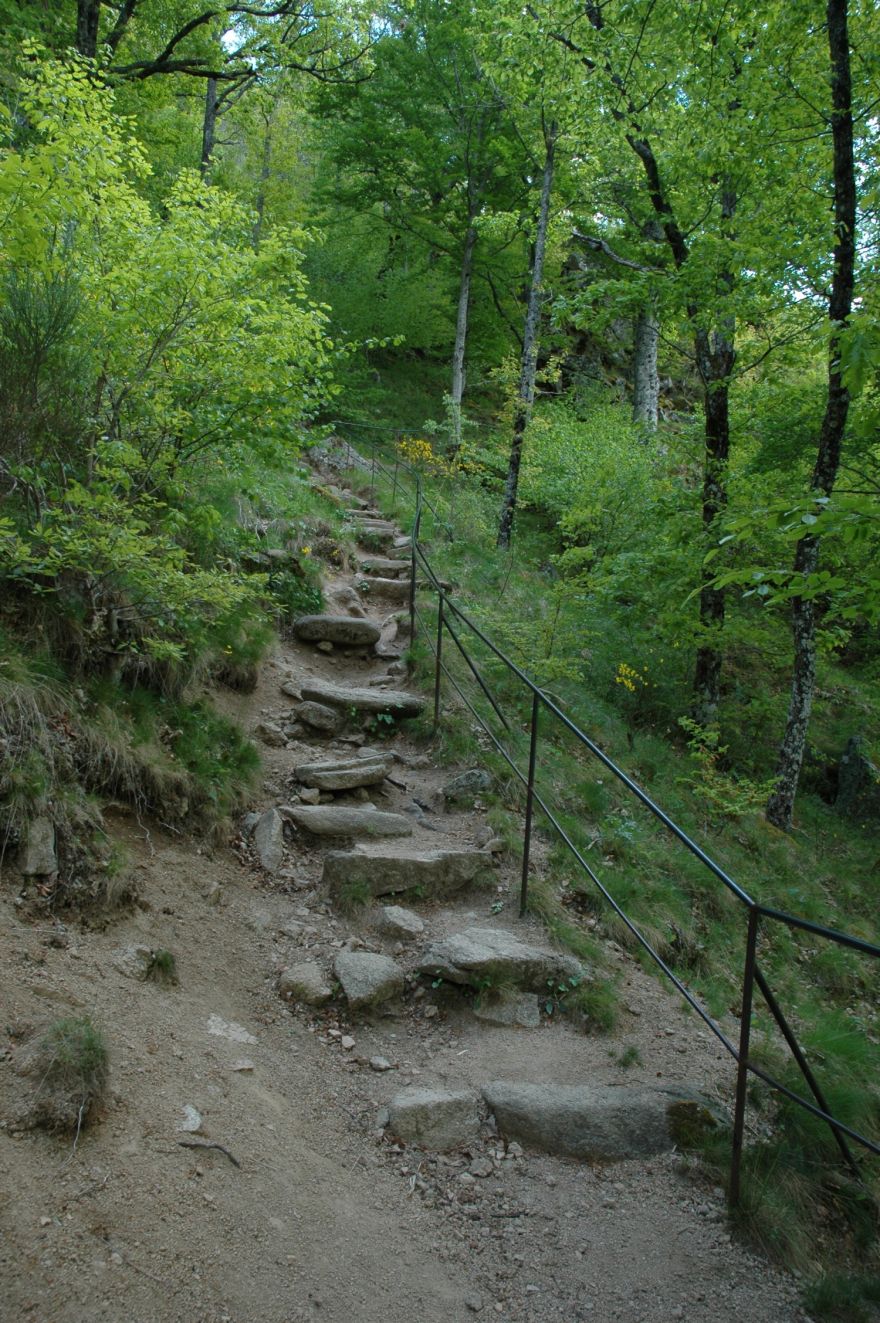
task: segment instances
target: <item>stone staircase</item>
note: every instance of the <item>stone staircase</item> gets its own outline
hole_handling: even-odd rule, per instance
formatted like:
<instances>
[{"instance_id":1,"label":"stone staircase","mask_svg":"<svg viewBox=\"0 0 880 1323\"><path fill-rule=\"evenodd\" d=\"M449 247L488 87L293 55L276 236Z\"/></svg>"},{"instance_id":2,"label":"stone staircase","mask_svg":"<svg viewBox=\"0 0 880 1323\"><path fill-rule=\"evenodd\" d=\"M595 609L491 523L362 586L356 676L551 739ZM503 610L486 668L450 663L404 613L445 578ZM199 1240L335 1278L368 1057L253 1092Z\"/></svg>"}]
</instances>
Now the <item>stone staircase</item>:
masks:
<instances>
[{"instance_id":1,"label":"stone staircase","mask_svg":"<svg viewBox=\"0 0 880 1323\"><path fill-rule=\"evenodd\" d=\"M415 1008L437 1026L463 1015L486 1036L503 1029L513 1036L502 1079L495 1076L496 1054L481 1081L478 1064L471 1063L468 1079L389 1088L379 1117L387 1135L405 1143L444 1151L467 1145L489 1125L510 1142L582 1159L609 1161L671 1149L682 1127L714 1124L718 1108L686 1082L634 1088L617 1083L582 1085L521 1077L534 1034L546 1045L548 1027L563 1062L583 1036L584 1022L558 1023L566 993L595 977L573 957L553 947L532 919L523 924L516 918L501 845L482 819L482 801L492 778L480 767L444 774L408 742L404 723L424 712L423 696L391 685L406 673L399 657L408 624L398 615L376 618L377 597L408 597L411 563L392 554L409 540L374 508L347 512L359 541L358 574L326 586L337 613L305 616L295 622L282 694L295 703L268 725L282 738L290 795L250 822L254 852L269 884L292 871L285 863L309 860L309 916L333 916L333 943L312 942L307 959L288 959L278 979L278 991L295 1014L313 1017L329 1007L349 1025L367 1024L374 1038ZM413 909L381 902L401 898Z\"/></svg>"}]
</instances>

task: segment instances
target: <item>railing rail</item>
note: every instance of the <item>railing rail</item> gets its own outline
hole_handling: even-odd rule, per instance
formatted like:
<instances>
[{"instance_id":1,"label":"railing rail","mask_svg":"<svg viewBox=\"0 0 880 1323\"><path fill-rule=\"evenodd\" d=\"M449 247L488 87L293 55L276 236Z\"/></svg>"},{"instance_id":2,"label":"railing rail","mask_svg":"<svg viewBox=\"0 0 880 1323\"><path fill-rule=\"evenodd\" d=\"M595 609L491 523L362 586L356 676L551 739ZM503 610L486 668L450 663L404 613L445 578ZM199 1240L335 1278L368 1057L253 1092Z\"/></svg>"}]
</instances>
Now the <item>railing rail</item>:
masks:
<instances>
[{"instance_id":1,"label":"railing rail","mask_svg":"<svg viewBox=\"0 0 880 1323\"><path fill-rule=\"evenodd\" d=\"M443 678L447 680L526 791L519 914L526 914L534 811L536 805L573 858L647 954L737 1063L729 1196L732 1207L739 1202L748 1077L753 1076L829 1126L845 1163L858 1178L861 1171L847 1141L851 1140L870 1153L880 1156L880 1144L834 1115L798 1041L757 961L762 920L782 924L873 958L880 958L880 945L759 903L719 866L671 817L591 739L537 683L498 647L483 629L455 602L434 569L420 539L423 511L428 508L441 525L445 521L424 497L420 472L397 456L392 470L377 457L375 442L370 444L371 488L380 474L390 482L395 497L402 484L401 471L412 481L413 516L410 549L411 570L410 621L412 638L421 631L434 658L434 725L440 722ZM746 910L747 922L738 1043L734 1043L613 896L535 785L542 711L573 736L703 865ZM524 771L463 689L444 659L444 635L448 636L508 734L511 726L482 671L451 623L452 619L475 637L514 676L531 697L528 762ZM805 1098L758 1064L750 1055L752 1008L757 987L815 1101ZM419 569L437 600L437 616L433 631L418 606Z\"/></svg>"}]
</instances>

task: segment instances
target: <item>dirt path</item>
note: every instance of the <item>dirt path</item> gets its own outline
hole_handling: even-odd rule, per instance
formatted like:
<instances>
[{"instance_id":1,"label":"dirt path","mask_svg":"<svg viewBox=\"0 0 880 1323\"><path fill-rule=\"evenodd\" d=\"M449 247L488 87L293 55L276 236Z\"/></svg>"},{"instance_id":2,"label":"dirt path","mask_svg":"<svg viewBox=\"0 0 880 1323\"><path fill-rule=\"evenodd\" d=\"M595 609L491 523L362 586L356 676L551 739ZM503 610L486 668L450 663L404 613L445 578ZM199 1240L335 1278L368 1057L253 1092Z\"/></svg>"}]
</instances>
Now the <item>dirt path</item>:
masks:
<instances>
[{"instance_id":1,"label":"dirt path","mask_svg":"<svg viewBox=\"0 0 880 1323\"><path fill-rule=\"evenodd\" d=\"M406 1084L476 1087L495 1078L564 1083L688 1082L729 1098L730 1064L657 984L619 954L625 1011L614 1038L587 1036L561 1021L530 1029L492 1027L476 1020L462 1001L411 992L394 1012L364 1021L336 1007L319 1011L284 1004L276 989L279 970L307 956L329 966L343 944L377 946L369 912L353 919L335 911L320 888L322 849L298 832L275 876L263 874L247 848L214 852L120 814L113 826L141 880L143 906L102 933L23 923L7 891L0 904L0 1265L0 1317L4 1323L301 1323L448 1323L473 1317L549 1323L589 1320L791 1323L804 1319L794 1282L730 1240L720 1191L696 1184L677 1153L599 1167L508 1148L490 1127L467 1149L439 1155L391 1143L380 1127L382 1108ZM72 1145L15 1127L15 1045L28 1030L63 1015L86 1013L104 1028L112 1050L112 1097L107 1119ZM389 662L291 642L266 661L256 693L225 704L249 728L280 718L291 703L279 686L315 678L362 687L386 673ZM494 889L418 907L432 939L476 922L515 924L509 870L501 860ZM374 800L378 808L411 812L413 796L427 805L451 772L431 766L402 733L393 745L405 758ZM267 748L260 809L290 801L294 765L352 752L354 744L301 738L286 748ZM479 810L419 815L407 849L471 847L482 820ZM137 942L175 952L181 982L175 989L135 981L119 968L119 952ZM188 1106L199 1113L198 1131L183 1131ZM641 1062L624 1070L619 1061L630 1047ZM224 1145L239 1166L218 1148L184 1148L180 1143ZM383 620L388 610L364 600L369 614ZM385 1058L391 1069L373 1070L373 1057Z\"/></svg>"}]
</instances>

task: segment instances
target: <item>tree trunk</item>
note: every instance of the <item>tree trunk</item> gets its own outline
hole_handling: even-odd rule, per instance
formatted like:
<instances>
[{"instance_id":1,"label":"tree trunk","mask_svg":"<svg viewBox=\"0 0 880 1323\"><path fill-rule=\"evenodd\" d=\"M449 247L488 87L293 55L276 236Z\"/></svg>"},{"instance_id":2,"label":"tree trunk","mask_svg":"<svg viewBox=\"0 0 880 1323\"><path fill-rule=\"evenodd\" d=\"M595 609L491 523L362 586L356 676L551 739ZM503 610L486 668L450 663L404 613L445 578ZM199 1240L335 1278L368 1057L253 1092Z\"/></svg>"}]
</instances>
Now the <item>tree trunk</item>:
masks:
<instances>
[{"instance_id":1,"label":"tree trunk","mask_svg":"<svg viewBox=\"0 0 880 1323\"><path fill-rule=\"evenodd\" d=\"M828 497L834 488L849 408L849 393L842 380L840 359L840 332L850 317L853 302L856 241L856 185L853 155L853 126L847 0L828 0L827 15L832 94L832 137L836 240L829 314L832 330L829 347L827 397L811 484L813 489ZM796 596L792 604L794 659L788 718L779 753L776 785L766 807L766 819L783 830L790 829L814 694L816 667L816 613L813 601ZM795 576L803 580L817 572L821 539L808 534L798 542L794 562Z\"/></svg>"},{"instance_id":2,"label":"tree trunk","mask_svg":"<svg viewBox=\"0 0 880 1323\"><path fill-rule=\"evenodd\" d=\"M702 519L705 546L710 546L714 521L727 504L726 480L730 443L729 416L729 379L735 356L732 340L719 333L715 333L713 349L707 332L696 333L697 354L704 386L705 443L702 497ZM720 637L725 617L725 592L713 584L714 567L702 566L699 610L702 641L697 651L693 685L693 717L701 726L707 726L716 720L719 702L722 661Z\"/></svg>"},{"instance_id":3,"label":"tree trunk","mask_svg":"<svg viewBox=\"0 0 880 1323\"><path fill-rule=\"evenodd\" d=\"M538 335L543 292L542 281L554 172L554 162L557 126L554 121L545 133L545 164L543 173L538 222L524 330L520 377L513 426L512 441L497 538L497 547L507 548L510 544L516 502L523 441L530 417L534 398L538 350Z\"/></svg>"},{"instance_id":4,"label":"tree trunk","mask_svg":"<svg viewBox=\"0 0 880 1323\"><path fill-rule=\"evenodd\" d=\"M200 173L203 178L207 178L211 167L215 143L218 102L217 85L217 79L209 76L206 80L206 87L203 126L203 134L200 164Z\"/></svg>"},{"instance_id":5,"label":"tree trunk","mask_svg":"<svg viewBox=\"0 0 880 1323\"><path fill-rule=\"evenodd\" d=\"M451 456L458 455L462 442L462 415L461 411L465 377L465 355L467 338L473 258L477 239L477 232L473 222L474 217L472 212L468 218L468 227L465 239L461 268L455 338L452 361L451 408L452 435L451 442Z\"/></svg>"},{"instance_id":6,"label":"tree trunk","mask_svg":"<svg viewBox=\"0 0 880 1323\"><path fill-rule=\"evenodd\" d=\"M271 119L266 117L261 170L258 191L256 201L256 217L253 236L253 244L255 251L259 250L264 220L266 193L266 186L270 176L271 158Z\"/></svg>"},{"instance_id":7,"label":"tree trunk","mask_svg":"<svg viewBox=\"0 0 880 1323\"><path fill-rule=\"evenodd\" d=\"M97 55L97 45L101 0L78 0L77 11L77 21L75 45L77 51L85 57L94 59Z\"/></svg>"},{"instance_id":8,"label":"tree trunk","mask_svg":"<svg viewBox=\"0 0 880 1323\"><path fill-rule=\"evenodd\" d=\"M640 311L635 326L634 337L633 384L633 421L647 431L655 431L658 425L659 391L658 359L659 319L653 300Z\"/></svg>"}]
</instances>

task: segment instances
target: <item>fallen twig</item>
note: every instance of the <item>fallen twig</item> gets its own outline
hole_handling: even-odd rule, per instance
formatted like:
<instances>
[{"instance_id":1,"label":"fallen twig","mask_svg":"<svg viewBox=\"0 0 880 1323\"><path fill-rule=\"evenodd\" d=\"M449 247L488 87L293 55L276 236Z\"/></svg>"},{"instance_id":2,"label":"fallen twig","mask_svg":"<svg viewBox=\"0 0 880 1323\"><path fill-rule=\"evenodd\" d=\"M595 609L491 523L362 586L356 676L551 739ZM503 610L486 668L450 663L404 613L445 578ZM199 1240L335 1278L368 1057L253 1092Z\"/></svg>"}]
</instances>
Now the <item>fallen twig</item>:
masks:
<instances>
[{"instance_id":1,"label":"fallen twig","mask_svg":"<svg viewBox=\"0 0 880 1323\"><path fill-rule=\"evenodd\" d=\"M221 1144L215 1142L191 1140L179 1140L177 1145L191 1149L214 1149L218 1150L224 1154L236 1168L240 1168L241 1164L228 1149Z\"/></svg>"}]
</instances>

